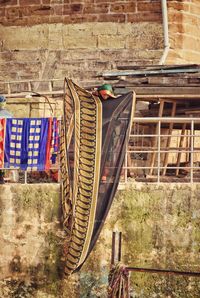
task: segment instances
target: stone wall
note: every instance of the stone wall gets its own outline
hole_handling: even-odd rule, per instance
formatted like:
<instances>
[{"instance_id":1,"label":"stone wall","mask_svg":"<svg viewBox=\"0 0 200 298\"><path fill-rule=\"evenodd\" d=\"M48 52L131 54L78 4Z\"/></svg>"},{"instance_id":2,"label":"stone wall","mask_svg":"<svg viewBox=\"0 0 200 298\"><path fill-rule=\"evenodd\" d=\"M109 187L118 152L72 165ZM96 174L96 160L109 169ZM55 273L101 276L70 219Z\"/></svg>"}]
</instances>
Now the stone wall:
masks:
<instances>
[{"instance_id":1,"label":"stone wall","mask_svg":"<svg viewBox=\"0 0 200 298\"><path fill-rule=\"evenodd\" d=\"M112 230L122 231L122 262L128 266L189 271L199 271L200 227L200 203L199 199L200 185L174 184L156 185L135 184L124 190L119 190L113 204L99 239L93 251L79 273L73 274L69 279L65 280L62 273L63 263L61 253L63 238L61 223L61 217L59 193L59 185L55 184L37 185L13 185L0 186L0 235L1 240L0 255L0 296L6 298L10 297L63 298L67 297L80 298L86 297L95 298L106 298L107 281L111 256ZM200 294L200 279L196 277L188 277L142 273L133 273L131 279L131 287L132 297L145 298L150 297L169 298L198 298Z\"/></svg>"},{"instance_id":2,"label":"stone wall","mask_svg":"<svg viewBox=\"0 0 200 298\"><path fill-rule=\"evenodd\" d=\"M1 17L0 24L7 26L31 26L36 24L53 23L61 23L68 24L73 23L96 22L112 22L117 23L151 21L160 21L161 17L161 4L159 0L150 1L148 0L123 0L125 1L117 0L116 1L110 0L49 0L2 0L0 10Z\"/></svg>"},{"instance_id":3,"label":"stone wall","mask_svg":"<svg viewBox=\"0 0 200 298\"><path fill-rule=\"evenodd\" d=\"M24 98L25 97L21 98L8 98L7 101L6 108L8 111L12 113L13 117L20 118L28 117L32 118L36 117L43 117L41 118L48 117L61 117L63 114L63 99L60 97L55 99L51 98L49 102L50 102L50 105L44 97Z\"/></svg>"},{"instance_id":4,"label":"stone wall","mask_svg":"<svg viewBox=\"0 0 200 298\"><path fill-rule=\"evenodd\" d=\"M160 0L113 1L109 0L99 1L88 0L70 1L59 0L55 1L33 0L29 1L19 0L1 1L0 14L0 34L1 40L0 57L1 75L2 81L30 79L41 79L70 77L81 85L99 84L101 81L97 76L108 70L115 70L120 66L126 66L157 63L162 55L163 43L162 21Z\"/></svg>"},{"instance_id":5,"label":"stone wall","mask_svg":"<svg viewBox=\"0 0 200 298\"><path fill-rule=\"evenodd\" d=\"M152 64L157 64L162 56L163 48L163 38L161 0L136 0L132 1L90 0L85 1L81 0L33 0L29 1L21 0L3 0L0 6L0 36L1 40L0 55L0 73L2 81L30 79L41 79L70 77L81 85L98 85L102 81L97 77L105 71L116 70L120 66L129 66ZM199 63L200 59L199 48L200 4L198 0L190 0L178 1L167 1L168 5L170 48L167 64Z\"/></svg>"},{"instance_id":6,"label":"stone wall","mask_svg":"<svg viewBox=\"0 0 200 298\"><path fill-rule=\"evenodd\" d=\"M167 60L167 64L175 63L173 64L196 63L200 63L200 36L199 32L200 28L200 0L193 0L175 1L171 0L173 1L168 1L169 25L170 47L170 51Z\"/></svg>"}]
</instances>

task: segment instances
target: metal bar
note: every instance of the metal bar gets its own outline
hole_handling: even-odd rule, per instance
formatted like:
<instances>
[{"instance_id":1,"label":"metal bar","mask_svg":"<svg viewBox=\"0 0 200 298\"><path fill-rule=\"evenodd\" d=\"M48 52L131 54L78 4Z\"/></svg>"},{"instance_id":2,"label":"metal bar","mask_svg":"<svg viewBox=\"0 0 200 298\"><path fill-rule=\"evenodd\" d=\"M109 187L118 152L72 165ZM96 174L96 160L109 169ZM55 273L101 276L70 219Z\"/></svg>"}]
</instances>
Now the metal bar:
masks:
<instances>
[{"instance_id":1,"label":"metal bar","mask_svg":"<svg viewBox=\"0 0 200 298\"><path fill-rule=\"evenodd\" d=\"M31 83L38 82L48 82L53 81L51 82L58 81L62 82L65 80L61 79L42 79L44 80L38 79L39 80L36 79L32 80L22 80L6 81L0 83L5 83L5 84L9 83L10 84L22 83L26 83L33 82Z\"/></svg>"},{"instance_id":2,"label":"metal bar","mask_svg":"<svg viewBox=\"0 0 200 298\"><path fill-rule=\"evenodd\" d=\"M32 91L31 83L32 82L28 81L28 91L32 92L30 91Z\"/></svg>"},{"instance_id":3,"label":"metal bar","mask_svg":"<svg viewBox=\"0 0 200 298\"><path fill-rule=\"evenodd\" d=\"M27 171L25 171L24 179L24 183L27 184Z\"/></svg>"},{"instance_id":4,"label":"metal bar","mask_svg":"<svg viewBox=\"0 0 200 298\"><path fill-rule=\"evenodd\" d=\"M180 271L175 270L159 269L142 268L136 267L126 267L126 270L133 272L143 272L152 273L163 274L167 274L180 275L187 276L200 277L200 272Z\"/></svg>"},{"instance_id":5,"label":"metal bar","mask_svg":"<svg viewBox=\"0 0 200 298\"><path fill-rule=\"evenodd\" d=\"M181 156L183 152L180 149L184 148L185 149L183 146L184 138L185 138L186 124L184 123L182 127L181 136L180 136L178 152L177 157L176 167L177 166L179 167L181 159ZM176 169L176 175L180 174L179 173L179 169L180 168Z\"/></svg>"},{"instance_id":6,"label":"metal bar","mask_svg":"<svg viewBox=\"0 0 200 298\"><path fill-rule=\"evenodd\" d=\"M125 159L124 164L125 162L125 171L124 176L125 182L126 184L128 177L127 179L128 175L127 169L128 165L128 152L126 149ZM126 147L127 149L127 146Z\"/></svg>"},{"instance_id":7,"label":"metal bar","mask_svg":"<svg viewBox=\"0 0 200 298\"><path fill-rule=\"evenodd\" d=\"M190 162L191 168L190 175L191 183L193 183L193 175L194 177L193 173L194 175L193 171L194 155L194 136L193 138L194 132L194 122L192 119L191 124L191 135L192 133L191 140L191 149Z\"/></svg>"},{"instance_id":8,"label":"metal bar","mask_svg":"<svg viewBox=\"0 0 200 298\"><path fill-rule=\"evenodd\" d=\"M164 64L169 51L170 46L169 41L169 35L168 30L169 32L168 25L168 17L167 4L167 0L161 0L162 12L163 25L164 41L164 50L161 58L159 62L159 64L163 65Z\"/></svg>"},{"instance_id":9,"label":"metal bar","mask_svg":"<svg viewBox=\"0 0 200 298\"><path fill-rule=\"evenodd\" d=\"M127 167L127 169L148 169L151 167L149 166L135 166L131 167ZM187 169L199 169L199 166L194 167L184 166L182 167L181 168L184 169L182 168ZM173 167L174 166L169 166L168 169L176 169L180 167L175 166ZM162 169L165 167L161 166L160 165L160 169ZM155 169L159 168L155 166L156 167L152 167Z\"/></svg>"},{"instance_id":10,"label":"metal bar","mask_svg":"<svg viewBox=\"0 0 200 298\"><path fill-rule=\"evenodd\" d=\"M156 122L161 121L161 123L169 123L173 122L178 123L191 123L191 121L193 121L199 123L200 123L200 118L194 117L195 118L183 117L151 117L147 117L143 118L139 117L134 117L133 120L134 122L145 123L158 123Z\"/></svg>"},{"instance_id":11,"label":"metal bar","mask_svg":"<svg viewBox=\"0 0 200 298\"><path fill-rule=\"evenodd\" d=\"M129 136L132 137L142 137L140 138L147 137L155 137L158 135L152 134L141 134L139 135L133 134ZM200 137L200 134L197 134L193 135L185 136L186 138L190 138L192 136L196 137ZM173 134L172 138L173 137L180 137L183 135L181 134ZM160 137L164 137L169 136L168 134L161 134ZM185 124L184 122L183 124Z\"/></svg>"},{"instance_id":12,"label":"metal bar","mask_svg":"<svg viewBox=\"0 0 200 298\"><path fill-rule=\"evenodd\" d=\"M171 153L176 153L180 152L185 153L192 153L190 152L199 153L200 151L200 149L193 149L193 151L189 150L187 150L177 149L177 150L173 148L173 149L164 150L160 150L160 153L170 152ZM138 150L131 150L133 151L129 151L127 152L134 153L151 153L153 152L158 153L158 150L143 150L145 151L141 150L140 151Z\"/></svg>"},{"instance_id":13,"label":"metal bar","mask_svg":"<svg viewBox=\"0 0 200 298\"><path fill-rule=\"evenodd\" d=\"M119 71L105 72L101 75L105 77L120 76L129 76L146 75L164 74L177 73L195 73L200 72L200 67L196 67L198 68L194 68L188 69L189 68L183 69L185 68L179 69L162 69L162 68L159 70L143 70L137 71L139 70L125 71Z\"/></svg>"},{"instance_id":14,"label":"metal bar","mask_svg":"<svg viewBox=\"0 0 200 298\"><path fill-rule=\"evenodd\" d=\"M149 174L152 175L153 173L153 167L155 162L156 154L157 153L153 153L151 156L150 167L151 165L152 169L150 169ZM164 105L165 102L162 100L161 100L158 114L158 118L162 118L163 113ZM155 133L156 136L158 133L158 131L160 123L159 121L161 120L158 120L156 124ZM152 145L153 147L157 145L157 137L155 137L152 142Z\"/></svg>"},{"instance_id":15,"label":"metal bar","mask_svg":"<svg viewBox=\"0 0 200 298\"><path fill-rule=\"evenodd\" d=\"M48 83L49 87L49 91L52 92L53 90L53 82L50 80Z\"/></svg>"},{"instance_id":16,"label":"metal bar","mask_svg":"<svg viewBox=\"0 0 200 298\"><path fill-rule=\"evenodd\" d=\"M112 238L112 247L111 264L114 265L116 263L121 261L121 232L119 232L115 231L114 233L113 231Z\"/></svg>"},{"instance_id":17,"label":"metal bar","mask_svg":"<svg viewBox=\"0 0 200 298\"><path fill-rule=\"evenodd\" d=\"M158 125L158 167L157 176L158 174L157 178L157 182L159 185L160 181L160 166L161 160L161 156L160 152L161 154L160 148L161 150L160 146L161 148L161 141L160 137L161 127L161 123L159 120Z\"/></svg>"},{"instance_id":18,"label":"metal bar","mask_svg":"<svg viewBox=\"0 0 200 298\"><path fill-rule=\"evenodd\" d=\"M115 248L116 234L114 231L112 234L112 248L111 261L111 265L114 265L115 261Z\"/></svg>"},{"instance_id":19,"label":"metal bar","mask_svg":"<svg viewBox=\"0 0 200 298\"><path fill-rule=\"evenodd\" d=\"M148 100L156 101L156 102L161 99L174 99L179 100L186 99L186 98L190 100L192 99L192 100L196 99L200 99L200 95L196 94L193 94L184 92L184 94L137 94L137 100L141 99L143 101L150 101ZM131 88L134 89L134 86ZM129 87L128 90L130 89ZM126 91L127 93L127 90Z\"/></svg>"},{"instance_id":20,"label":"metal bar","mask_svg":"<svg viewBox=\"0 0 200 298\"><path fill-rule=\"evenodd\" d=\"M167 138L166 147L169 147L170 145L172 134L173 129L174 125L174 122L171 122L169 125L168 131L168 135L169 135ZM167 166L168 162L169 153L167 151L164 156L164 159L163 164L165 168L164 167L162 175L166 175ZM172 106L171 117L174 117L176 112L176 102L174 102Z\"/></svg>"},{"instance_id":21,"label":"metal bar","mask_svg":"<svg viewBox=\"0 0 200 298\"><path fill-rule=\"evenodd\" d=\"M62 90L58 91L51 91L53 92L47 91L39 91L39 94L42 95L59 95L63 96L64 94ZM27 95L27 91L26 93L24 92L19 92L21 93L17 93L3 94L6 95L8 97L16 98L21 97L25 97ZM33 90L32 91L33 93Z\"/></svg>"},{"instance_id":22,"label":"metal bar","mask_svg":"<svg viewBox=\"0 0 200 298\"><path fill-rule=\"evenodd\" d=\"M119 232L119 239L118 244L119 242L118 247L118 261L120 262L121 261L122 249L121 247L122 243L122 232Z\"/></svg>"},{"instance_id":23,"label":"metal bar","mask_svg":"<svg viewBox=\"0 0 200 298\"><path fill-rule=\"evenodd\" d=\"M11 90L10 85L8 82L7 85L8 95L12 94L11 93Z\"/></svg>"}]
</instances>

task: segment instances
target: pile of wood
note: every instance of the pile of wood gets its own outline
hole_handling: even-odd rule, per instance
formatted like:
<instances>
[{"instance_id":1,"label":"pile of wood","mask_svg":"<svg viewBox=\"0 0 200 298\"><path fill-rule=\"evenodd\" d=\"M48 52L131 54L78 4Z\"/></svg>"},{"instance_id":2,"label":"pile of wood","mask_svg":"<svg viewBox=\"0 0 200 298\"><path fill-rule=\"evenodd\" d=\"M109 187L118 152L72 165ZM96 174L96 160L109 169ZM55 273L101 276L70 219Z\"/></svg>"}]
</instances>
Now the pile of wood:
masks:
<instances>
[{"instance_id":1,"label":"pile of wood","mask_svg":"<svg viewBox=\"0 0 200 298\"><path fill-rule=\"evenodd\" d=\"M181 178L188 175L188 171L185 168L185 163L191 165L191 148L186 148L189 141L188 134L191 134L191 123L175 123L173 120L174 117L182 117L187 118L196 117L200 117L200 65L193 64L191 65L170 65L162 66L158 65L141 67L142 66L131 67L119 67L118 71L107 72L102 75L104 81L113 85L116 94L123 94L130 91L136 91L136 112L135 116L144 117L169 117L171 120L167 123L162 123L161 128L161 134L166 134L166 137L161 138L160 150L166 152L160 154L160 180L166 178L171 180L176 177ZM146 171L145 175L139 175L138 179L146 179L158 174L158 170L154 168L158 163L156 149L158 146L158 139L156 136L150 139L150 144L146 145L149 138L138 139L137 141L133 138L129 148L137 150L140 148L145 151L154 148L155 152L147 154L147 158L142 161L135 159L136 153L131 154L132 163L138 166L150 167ZM158 124L148 124L148 133L156 135L158 132ZM171 137L175 131L180 135L176 145ZM200 160L200 153L195 155L194 164ZM200 123L196 123L194 129L195 132L200 130ZM140 124L140 129L147 130L147 124ZM196 137L194 145L199 147L198 142ZM188 154L182 154L184 150L188 150ZM176 154L171 153L175 148ZM169 169L174 166L177 169ZM144 152L139 155L144 156ZM139 173L136 168L135 172ZM198 149L194 147L193 150Z\"/></svg>"}]
</instances>

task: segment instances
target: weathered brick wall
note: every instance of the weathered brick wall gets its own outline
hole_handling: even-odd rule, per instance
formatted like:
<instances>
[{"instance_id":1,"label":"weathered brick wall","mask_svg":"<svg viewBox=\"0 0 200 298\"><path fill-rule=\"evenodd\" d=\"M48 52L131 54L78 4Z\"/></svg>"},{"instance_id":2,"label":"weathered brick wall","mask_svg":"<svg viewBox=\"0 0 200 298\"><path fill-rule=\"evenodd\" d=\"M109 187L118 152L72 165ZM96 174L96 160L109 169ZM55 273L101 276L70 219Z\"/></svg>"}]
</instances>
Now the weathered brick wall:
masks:
<instances>
[{"instance_id":1,"label":"weathered brick wall","mask_svg":"<svg viewBox=\"0 0 200 298\"><path fill-rule=\"evenodd\" d=\"M68 24L72 23L95 22L116 22L125 23L123 22L161 21L161 4L160 0L133 0L116 1L110 0L65 0L1 0L0 2L1 6L0 11L1 18L0 23L7 26L11 26L15 25L17 26L50 23L61 23Z\"/></svg>"},{"instance_id":2,"label":"weathered brick wall","mask_svg":"<svg viewBox=\"0 0 200 298\"><path fill-rule=\"evenodd\" d=\"M0 29L1 43L0 54L1 76L2 80L38 79L71 77L81 85L86 83L95 82L95 77L106 70L115 70L120 65L136 65L157 63L162 55L163 45L162 18L160 0L151 1L149 0L144 1L138 0L132 1L94 0L80 1L53 0L49 1L45 0L31 0L29 1L21 0L1 1L0 12Z\"/></svg>"},{"instance_id":3,"label":"weathered brick wall","mask_svg":"<svg viewBox=\"0 0 200 298\"><path fill-rule=\"evenodd\" d=\"M161 0L126 0L122 1L114 0L75 0L0 0L0 7L0 68L1 80L37 79L70 77L79 83L84 85L88 82L98 83L100 81L94 77L106 70L116 70L119 65L141 65L157 63L162 55L163 43ZM200 7L200 2L196 0L174 1L176 0L167 1L169 17L169 32L171 48L166 63L199 63L200 59L199 45Z\"/></svg>"},{"instance_id":4,"label":"weathered brick wall","mask_svg":"<svg viewBox=\"0 0 200 298\"><path fill-rule=\"evenodd\" d=\"M200 63L200 36L199 32L200 24L200 0L189 0L177 1L171 0L173 1L168 1L169 23L170 46L171 50L167 59L167 63L181 64L186 63Z\"/></svg>"}]
</instances>

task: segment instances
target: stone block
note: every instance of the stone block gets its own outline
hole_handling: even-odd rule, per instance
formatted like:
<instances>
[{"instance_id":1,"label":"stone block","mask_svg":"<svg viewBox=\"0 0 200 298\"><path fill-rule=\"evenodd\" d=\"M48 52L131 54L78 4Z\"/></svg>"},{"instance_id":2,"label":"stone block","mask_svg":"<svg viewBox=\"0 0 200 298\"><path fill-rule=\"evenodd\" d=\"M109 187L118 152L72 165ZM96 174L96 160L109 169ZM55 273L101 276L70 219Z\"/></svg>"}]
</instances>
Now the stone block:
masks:
<instances>
[{"instance_id":1,"label":"stone block","mask_svg":"<svg viewBox=\"0 0 200 298\"><path fill-rule=\"evenodd\" d=\"M110 12L113 13L113 12L116 13L129 13L133 12L132 13L136 12L136 2L128 3L124 3L120 2L122 3L115 3L111 4L110 8Z\"/></svg>"},{"instance_id":2,"label":"stone block","mask_svg":"<svg viewBox=\"0 0 200 298\"><path fill-rule=\"evenodd\" d=\"M21 118L26 117L30 117L31 112L30 109L30 105L25 103L23 104L18 103L16 104L9 104L8 102L7 106L9 111L12 113L13 117L20 117L18 118L23 117Z\"/></svg>"},{"instance_id":3,"label":"stone block","mask_svg":"<svg viewBox=\"0 0 200 298\"><path fill-rule=\"evenodd\" d=\"M63 62L67 62L73 60L77 61L86 60L94 60L92 59L98 60L100 55L100 51L97 49L76 49L76 51L72 50L68 49L70 50L65 50L61 52L61 63Z\"/></svg>"},{"instance_id":4,"label":"stone block","mask_svg":"<svg viewBox=\"0 0 200 298\"><path fill-rule=\"evenodd\" d=\"M199 26L196 26L189 23L184 23L183 25L183 29L184 29L182 33L184 33L191 36L191 37L195 37L195 38L199 36L199 32L200 20L199 22Z\"/></svg>"},{"instance_id":5,"label":"stone block","mask_svg":"<svg viewBox=\"0 0 200 298\"><path fill-rule=\"evenodd\" d=\"M96 48L97 46L97 37L93 36L83 37L85 36L76 36L64 35L63 38L63 44L65 49L81 49L88 48L86 49Z\"/></svg>"},{"instance_id":6,"label":"stone block","mask_svg":"<svg viewBox=\"0 0 200 298\"><path fill-rule=\"evenodd\" d=\"M52 8L50 14L54 16L61 17L62 17L63 13L63 5L55 5L50 7Z\"/></svg>"},{"instance_id":7,"label":"stone block","mask_svg":"<svg viewBox=\"0 0 200 298\"><path fill-rule=\"evenodd\" d=\"M186 35L188 34L182 34L182 35L178 37L180 38L176 38L175 42L175 46L178 48L182 48L187 50L190 49L191 51L195 51L198 52L200 47L200 38L195 37L191 36Z\"/></svg>"},{"instance_id":8,"label":"stone block","mask_svg":"<svg viewBox=\"0 0 200 298\"><path fill-rule=\"evenodd\" d=\"M88 23L85 23L81 24L71 24L67 25L67 29L68 33L69 36L77 38L78 37L85 37L87 39L91 37L92 35L92 29L94 25L95 24Z\"/></svg>"},{"instance_id":9,"label":"stone block","mask_svg":"<svg viewBox=\"0 0 200 298\"><path fill-rule=\"evenodd\" d=\"M200 2L199 1L196 3L191 3L190 8L190 13L196 15L197 17L198 18L199 18L200 12Z\"/></svg>"},{"instance_id":10,"label":"stone block","mask_svg":"<svg viewBox=\"0 0 200 298\"><path fill-rule=\"evenodd\" d=\"M116 35L118 30L118 27L121 27L116 24L111 22L109 23L105 22L104 24L103 22L101 23L95 22L97 23L92 24L91 26L91 30L93 35Z\"/></svg>"},{"instance_id":11,"label":"stone block","mask_svg":"<svg viewBox=\"0 0 200 298\"><path fill-rule=\"evenodd\" d=\"M109 14L103 14L99 13L98 16L97 21L100 22L109 22L120 23L124 23L126 20L126 14L117 13Z\"/></svg>"},{"instance_id":12,"label":"stone block","mask_svg":"<svg viewBox=\"0 0 200 298\"><path fill-rule=\"evenodd\" d=\"M137 49L147 49L151 50L162 49L163 47L163 43L162 36L152 34L148 34L148 32L141 32L140 36L135 37L129 36L126 39L126 48Z\"/></svg>"},{"instance_id":13,"label":"stone block","mask_svg":"<svg viewBox=\"0 0 200 298\"><path fill-rule=\"evenodd\" d=\"M181 50L178 51L178 52L181 58L185 60L186 61L188 62L186 63L196 63L194 64L198 63L199 65L200 61L200 52L198 51L196 51L183 49Z\"/></svg>"},{"instance_id":14,"label":"stone block","mask_svg":"<svg viewBox=\"0 0 200 298\"><path fill-rule=\"evenodd\" d=\"M150 12L141 12L143 11L136 13L128 13L127 16L127 21L130 22L158 22L162 22L162 16L161 12L154 12L156 13Z\"/></svg>"},{"instance_id":15,"label":"stone block","mask_svg":"<svg viewBox=\"0 0 200 298\"><path fill-rule=\"evenodd\" d=\"M0 17L5 17L5 8L1 8L0 11Z\"/></svg>"},{"instance_id":16,"label":"stone block","mask_svg":"<svg viewBox=\"0 0 200 298\"><path fill-rule=\"evenodd\" d=\"M108 36L100 35L98 38L98 48L101 49L111 49L109 48L116 49L121 49L125 48L125 40L123 36Z\"/></svg>"},{"instance_id":17,"label":"stone block","mask_svg":"<svg viewBox=\"0 0 200 298\"><path fill-rule=\"evenodd\" d=\"M98 14L80 14L76 13L78 14L74 14L66 15L64 16L63 19L64 24L72 24L77 23L92 22L96 22L98 19Z\"/></svg>"},{"instance_id":18,"label":"stone block","mask_svg":"<svg viewBox=\"0 0 200 298\"><path fill-rule=\"evenodd\" d=\"M36 4L41 4L41 0L29 0L28 3L29 4L31 5ZM20 6L27 5L27 1L25 0L19 0L19 4Z\"/></svg>"},{"instance_id":19,"label":"stone block","mask_svg":"<svg viewBox=\"0 0 200 298\"><path fill-rule=\"evenodd\" d=\"M183 11L188 11L189 13L190 9L191 3L181 2L175 1L171 1L169 2L168 3L168 8L169 14L172 10L176 10L178 11L182 10Z\"/></svg>"},{"instance_id":20,"label":"stone block","mask_svg":"<svg viewBox=\"0 0 200 298\"><path fill-rule=\"evenodd\" d=\"M114 24L114 27L117 28L117 34L126 36L132 34L133 28L134 28L133 24L129 23L124 23L126 24Z\"/></svg>"},{"instance_id":21,"label":"stone block","mask_svg":"<svg viewBox=\"0 0 200 298\"><path fill-rule=\"evenodd\" d=\"M11 0L7 1L1 1L1 6L13 6L18 5L18 0Z\"/></svg>"},{"instance_id":22,"label":"stone block","mask_svg":"<svg viewBox=\"0 0 200 298\"><path fill-rule=\"evenodd\" d=\"M83 9L83 4L79 3L75 3L77 4L67 4L63 6L63 13L64 15L78 13L82 13Z\"/></svg>"},{"instance_id":23,"label":"stone block","mask_svg":"<svg viewBox=\"0 0 200 298\"><path fill-rule=\"evenodd\" d=\"M93 4L85 4L83 9L83 13L87 14L94 13L103 13L107 14L109 11L109 4L107 3L96 4L92 3Z\"/></svg>"},{"instance_id":24,"label":"stone block","mask_svg":"<svg viewBox=\"0 0 200 298\"><path fill-rule=\"evenodd\" d=\"M137 9L140 13L140 11L145 12L143 11L154 12L161 12L161 1L155 0L157 1L138 1L137 4Z\"/></svg>"},{"instance_id":25,"label":"stone block","mask_svg":"<svg viewBox=\"0 0 200 298\"><path fill-rule=\"evenodd\" d=\"M20 27L2 28L1 26L1 37L4 42L4 47L10 50L17 50L19 49L23 50L28 49L35 49L48 48L48 26L36 26L34 27Z\"/></svg>"},{"instance_id":26,"label":"stone block","mask_svg":"<svg viewBox=\"0 0 200 298\"><path fill-rule=\"evenodd\" d=\"M48 26L49 32L48 44L48 48L52 50L62 50L63 48L63 35L69 34L68 33L68 27L62 24L52 24Z\"/></svg>"},{"instance_id":27,"label":"stone block","mask_svg":"<svg viewBox=\"0 0 200 298\"><path fill-rule=\"evenodd\" d=\"M180 23L181 25L183 18L183 14L182 12L172 11L174 12L169 12L168 19L169 23L173 23L172 24L174 23L178 24Z\"/></svg>"}]
</instances>

